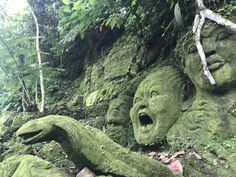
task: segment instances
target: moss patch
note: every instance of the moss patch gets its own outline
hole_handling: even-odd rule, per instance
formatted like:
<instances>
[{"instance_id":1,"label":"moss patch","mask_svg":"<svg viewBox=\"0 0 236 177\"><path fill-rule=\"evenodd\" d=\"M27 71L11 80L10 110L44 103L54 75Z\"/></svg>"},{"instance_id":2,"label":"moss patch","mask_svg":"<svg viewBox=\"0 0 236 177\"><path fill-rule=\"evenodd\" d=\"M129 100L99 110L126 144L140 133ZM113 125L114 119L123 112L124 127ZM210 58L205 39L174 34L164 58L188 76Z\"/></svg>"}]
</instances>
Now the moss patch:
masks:
<instances>
[{"instance_id":1,"label":"moss patch","mask_svg":"<svg viewBox=\"0 0 236 177\"><path fill-rule=\"evenodd\" d=\"M7 159L0 163L0 170L1 174L5 177L23 177L21 176L28 177L69 177L72 175L67 174L61 170L60 170L56 168L50 163L37 157L28 155L23 155L21 156L13 156Z\"/></svg>"}]
</instances>

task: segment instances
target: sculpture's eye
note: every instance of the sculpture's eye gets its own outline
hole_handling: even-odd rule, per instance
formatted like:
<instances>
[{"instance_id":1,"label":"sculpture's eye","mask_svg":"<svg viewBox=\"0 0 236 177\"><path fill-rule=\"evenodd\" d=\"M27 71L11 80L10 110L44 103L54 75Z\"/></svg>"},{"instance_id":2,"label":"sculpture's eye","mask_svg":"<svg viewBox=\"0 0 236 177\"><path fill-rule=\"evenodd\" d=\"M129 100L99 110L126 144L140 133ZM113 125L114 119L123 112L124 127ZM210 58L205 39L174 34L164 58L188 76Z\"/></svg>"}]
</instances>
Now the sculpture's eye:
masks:
<instances>
[{"instance_id":1,"label":"sculpture's eye","mask_svg":"<svg viewBox=\"0 0 236 177\"><path fill-rule=\"evenodd\" d=\"M217 41L226 39L226 38L230 36L230 33L226 31L222 31L217 35L216 39Z\"/></svg>"},{"instance_id":2,"label":"sculpture's eye","mask_svg":"<svg viewBox=\"0 0 236 177\"><path fill-rule=\"evenodd\" d=\"M139 103L137 102L141 102L142 99L140 97L136 97L134 100L134 104Z\"/></svg>"},{"instance_id":3,"label":"sculpture's eye","mask_svg":"<svg viewBox=\"0 0 236 177\"><path fill-rule=\"evenodd\" d=\"M125 103L121 103L118 107L120 109L125 109L126 108L126 104Z\"/></svg>"},{"instance_id":4,"label":"sculpture's eye","mask_svg":"<svg viewBox=\"0 0 236 177\"><path fill-rule=\"evenodd\" d=\"M197 48L195 44L190 46L189 46L188 51L189 55L191 53L196 53L197 52Z\"/></svg>"},{"instance_id":5,"label":"sculpture's eye","mask_svg":"<svg viewBox=\"0 0 236 177\"><path fill-rule=\"evenodd\" d=\"M152 98L159 95L160 94L156 91L151 91L151 98Z\"/></svg>"}]
</instances>

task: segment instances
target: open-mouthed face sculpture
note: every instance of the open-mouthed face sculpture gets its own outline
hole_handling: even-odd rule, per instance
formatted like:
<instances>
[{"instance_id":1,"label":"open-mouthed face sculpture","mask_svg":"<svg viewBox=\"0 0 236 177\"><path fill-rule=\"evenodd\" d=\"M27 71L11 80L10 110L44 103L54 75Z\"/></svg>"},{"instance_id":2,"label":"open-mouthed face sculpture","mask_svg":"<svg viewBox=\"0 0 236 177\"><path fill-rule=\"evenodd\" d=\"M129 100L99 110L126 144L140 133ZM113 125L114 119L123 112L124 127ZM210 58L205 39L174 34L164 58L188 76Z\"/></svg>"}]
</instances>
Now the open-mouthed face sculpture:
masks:
<instances>
[{"instance_id":1,"label":"open-mouthed face sculpture","mask_svg":"<svg viewBox=\"0 0 236 177\"><path fill-rule=\"evenodd\" d=\"M182 84L182 80L179 73L174 68L170 67L163 67L148 75L145 80L141 82L135 94L133 106L130 112L130 116L133 124L135 138L139 144L152 144L157 143L164 139L167 133L171 127L176 121L178 119L181 108L182 102L182 96L181 92Z\"/></svg>"},{"instance_id":2,"label":"open-mouthed face sculpture","mask_svg":"<svg viewBox=\"0 0 236 177\"><path fill-rule=\"evenodd\" d=\"M188 42L184 47L184 60L185 70L194 84L198 89L209 91L224 91L236 86L236 33L229 30L225 27L219 25L212 22L207 22L204 27L201 36L203 48L206 55L207 63L210 71L214 78L216 82L215 86L210 85L209 81L204 75L201 62L195 43L193 39ZM230 19L234 22L236 22L236 17Z\"/></svg>"},{"instance_id":3,"label":"open-mouthed face sculpture","mask_svg":"<svg viewBox=\"0 0 236 177\"><path fill-rule=\"evenodd\" d=\"M130 118L129 117L129 112L132 105L132 103L131 98L129 98L128 96L126 97L117 98L111 101L109 108L107 112L107 122L110 123L119 124L123 124L128 123Z\"/></svg>"}]
</instances>

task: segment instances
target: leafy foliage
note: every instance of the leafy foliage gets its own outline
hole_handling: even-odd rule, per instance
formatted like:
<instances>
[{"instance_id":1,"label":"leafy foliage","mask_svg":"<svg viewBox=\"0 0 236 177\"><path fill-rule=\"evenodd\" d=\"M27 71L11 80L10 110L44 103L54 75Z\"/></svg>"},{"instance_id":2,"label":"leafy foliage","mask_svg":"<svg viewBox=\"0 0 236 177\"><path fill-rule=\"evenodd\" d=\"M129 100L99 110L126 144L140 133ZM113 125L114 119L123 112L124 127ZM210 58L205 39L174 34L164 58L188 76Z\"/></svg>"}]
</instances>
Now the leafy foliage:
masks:
<instances>
[{"instance_id":1,"label":"leafy foliage","mask_svg":"<svg viewBox=\"0 0 236 177\"><path fill-rule=\"evenodd\" d=\"M35 96L38 92L38 84L39 76L38 72L39 70L36 58L35 40L34 33L34 27L32 27L32 18L27 12L20 14L12 16L5 16L6 18L2 23L0 27L0 68L2 71L0 76L1 86L0 106L0 110L5 111L3 110L13 109L18 111L25 110L35 110L37 100ZM47 81L46 88L52 86L52 82L48 80L52 80L59 74L59 69L50 67L49 62L44 62L43 67L48 77L53 76L50 78L46 77ZM42 52L44 61L49 60L48 55ZM43 38L41 36L41 41Z\"/></svg>"},{"instance_id":2,"label":"leafy foliage","mask_svg":"<svg viewBox=\"0 0 236 177\"><path fill-rule=\"evenodd\" d=\"M86 32L92 29L97 29L101 32L103 28L108 27L112 29L116 28L123 29L128 32L135 34L141 37L147 36L154 31L158 22L158 25L163 25L163 28L169 24L163 24L164 20L168 19L167 23L174 17L172 16L165 16L171 11L173 11L173 5L174 1L169 2L167 1L159 1L153 0L151 1L133 0L126 1L122 0L111 1L107 0L77 0L72 2L67 0L68 1L64 1L62 19L60 22L60 31L62 35L65 34L61 42L66 43L75 40L76 36L79 34L81 38L84 38Z\"/></svg>"},{"instance_id":3,"label":"leafy foliage","mask_svg":"<svg viewBox=\"0 0 236 177\"><path fill-rule=\"evenodd\" d=\"M152 46L155 45L172 45L173 34L169 35L174 26L174 18L182 19L177 10L178 15L174 15L174 10L177 0L170 0L160 1L152 0L148 1L142 0L64 0L60 1L50 0L30 0L29 3L37 17L40 28L40 47L44 62L43 69L46 74L45 82L46 92L52 94L56 89L60 88L60 78L76 79L85 68L103 56L109 49L109 48L120 35L135 35L139 37L140 45ZM0 76L2 92L2 107L13 101L20 111L22 108L22 98L25 97L26 106L35 105L38 88L38 66L36 61L35 38L35 26L32 16L26 12L13 17L8 16L6 11L2 10L5 15L0 16L2 23L0 27L0 35L3 39L0 43L0 68L4 71ZM3 0L2 9L8 0Z\"/></svg>"}]
</instances>

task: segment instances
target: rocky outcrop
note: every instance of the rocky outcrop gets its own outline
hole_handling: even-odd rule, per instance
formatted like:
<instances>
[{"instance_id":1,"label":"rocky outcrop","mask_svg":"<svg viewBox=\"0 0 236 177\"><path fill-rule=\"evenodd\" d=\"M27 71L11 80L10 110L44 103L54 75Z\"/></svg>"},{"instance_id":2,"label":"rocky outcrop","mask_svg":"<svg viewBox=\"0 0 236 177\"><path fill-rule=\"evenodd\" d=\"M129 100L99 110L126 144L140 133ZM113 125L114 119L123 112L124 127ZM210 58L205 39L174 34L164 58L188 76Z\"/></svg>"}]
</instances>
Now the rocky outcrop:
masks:
<instances>
[{"instance_id":1,"label":"rocky outcrop","mask_svg":"<svg viewBox=\"0 0 236 177\"><path fill-rule=\"evenodd\" d=\"M52 164L35 156L27 155L14 155L0 163L0 173L2 177L70 177L72 176L68 174L59 169L58 169Z\"/></svg>"}]
</instances>

